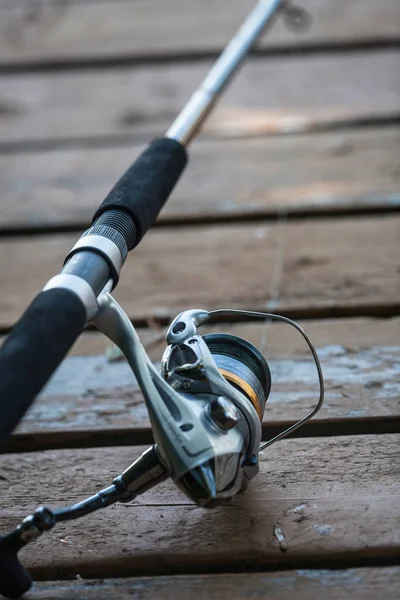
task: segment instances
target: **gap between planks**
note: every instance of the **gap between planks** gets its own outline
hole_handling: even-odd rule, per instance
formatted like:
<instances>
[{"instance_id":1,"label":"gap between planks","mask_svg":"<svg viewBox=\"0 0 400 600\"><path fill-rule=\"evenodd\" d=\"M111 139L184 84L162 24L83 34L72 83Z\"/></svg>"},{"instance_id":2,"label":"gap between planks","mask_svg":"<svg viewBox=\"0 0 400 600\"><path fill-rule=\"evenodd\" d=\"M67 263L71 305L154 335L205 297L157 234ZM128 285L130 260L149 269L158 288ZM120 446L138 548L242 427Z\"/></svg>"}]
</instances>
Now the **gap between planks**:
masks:
<instances>
[{"instance_id":1,"label":"gap between planks","mask_svg":"<svg viewBox=\"0 0 400 600\"><path fill-rule=\"evenodd\" d=\"M269 297L278 237L283 234L280 226L260 222L256 224L171 228L151 230L126 265L115 296L135 323L146 323L147 319L168 320L183 310L195 306L204 306L209 310L223 306L251 310L266 310ZM396 251L400 234L400 217L376 216L369 218L291 222L285 225L286 244L279 300L274 310L292 316L313 318L348 315L394 316L399 310L399 266ZM75 242L75 235L59 235L30 238L0 238L0 271L2 275L2 295L0 301L1 328L3 332L15 323L29 302L51 276L58 271L67 253Z\"/></svg>"},{"instance_id":2,"label":"gap between planks","mask_svg":"<svg viewBox=\"0 0 400 600\"><path fill-rule=\"evenodd\" d=\"M192 148L190 164L160 215L158 223L163 225L250 220L273 218L284 211L290 216L310 218L314 215L341 215L399 209L400 203L397 152L400 141L400 128L377 129L371 128L300 136L294 135L275 138L242 139L198 140ZM0 231L11 234L20 231L30 232L85 228L89 223L99 203L130 163L143 149L137 145L130 150L119 148L80 149L38 153L0 156L0 176L2 184Z\"/></svg>"},{"instance_id":3,"label":"gap between planks","mask_svg":"<svg viewBox=\"0 0 400 600\"><path fill-rule=\"evenodd\" d=\"M55 148L102 145L139 142L161 134L171 123L211 66L211 62L199 61L189 66L171 63L162 67L143 67L105 72L12 76L0 76L0 152L36 151ZM369 54L358 53L349 58L344 56L303 58L296 56L286 61L250 59L232 83L203 127L203 135L211 137L244 137L320 131L335 128L388 125L399 119L398 91L400 84L398 69L399 53L387 51Z\"/></svg>"},{"instance_id":4,"label":"gap between planks","mask_svg":"<svg viewBox=\"0 0 400 600\"><path fill-rule=\"evenodd\" d=\"M164 56L171 57L195 55L219 51L227 42L253 7L254 0L233 1L229 0L186 0L183 10L181 0L137 0L131 3L67 3L63 8L38 11L35 19L25 19L23 10L14 9L14 14L9 15L3 2L3 34L0 40L0 54L4 68L23 67L42 68L102 63L102 68L107 63L123 60L153 60ZM302 35L297 35L288 30L281 18L277 19L272 29L265 34L258 45L270 51L283 53L296 51L326 48L334 50L338 45L341 49L358 44L363 45L394 44L399 38L398 7L396 0L390 0L377 4L375 0L355 0L345 3L333 3L329 0L308 0L307 9L313 17L312 27ZM160 15L155 28L154 15Z\"/></svg>"},{"instance_id":5,"label":"gap between planks","mask_svg":"<svg viewBox=\"0 0 400 600\"><path fill-rule=\"evenodd\" d=\"M37 582L25 600L104 600L140 600L172 600L187 600L191 599L208 600L247 600L251 598L261 598L265 600L292 600L294 596L299 600L311 600L322 597L326 600L375 600L379 597L389 600L398 600L398 590L400 586L400 567L335 570L301 570L238 574L175 576L145 578L141 577L125 579L92 580Z\"/></svg>"},{"instance_id":6,"label":"gap between planks","mask_svg":"<svg viewBox=\"0 0 400 600\"><path fill-rule=\"evenodd\" d=\"M277 124L273 123L270 131L268 131L271 125L267 122L265 133L261 127L258 133L251 130L247 133L239 128L237 133L227 133L220 137L205 132L201 132L198 139L209 141L218 140L251 140L266 137L275 139L281 136L295 135L300 136L312 134L322 135L332 133L338 134L367 129L373 131L381 131L382 129L399 127L400 121L400 113L392 112L382 116L372 114L358 117L342 118L333 117L333 119L321 117L321 122L317 116L316 121L299 119L298 131L294 131L298 126L287 125L290 131L285 131L286 127L284 120L279 124L279 117ZM107 136L63 138L26 140L26 142L0 142L0 155L24 154L29 155L44 152L54 151L110 149L129 147L131 148L141 144L142 150L149 142L149 134L128 134L111 134ZM155 137L159 137L161 132L158 128Z\"/></svg>"},{"instance_id":7,"label":"gap between planks","mask_svg":"<svg viewBox=\"0 0 400 600\"><path fill-rule=\"evenodd\" d=\"M350 199L354 204L348 207L339 205L323 208L302 207L290 209L285 218L290 222L326 218L335 218L335 219L364 216L397 215L400 211L400 205L398 206L396 194L374 194L373 198L362 197ZM261 221L275 223L279 215L272 212L270 214L260 211L260 213L253 212L252 214L244 215L198 216L194 217L160 219L151 228L174 228L178 226L190 226L195 224L199 226L217 224L251 223L255 224ZM76 224L37 226L33 229L25 227L8 227L0 231L0 238L11 238L17 236L21 238L70 233L82 234L84 230L90 227L90 221ZM305 314L303 318L308 318ZM386 315L382 315L384 319Z\"/></svg>"},{"instance_id":8,"label":"gap between planks","mask_svg":"<svg viewBox=\"0 0 400 600\"><path fill-rule=\"evenodd\" d=\"M100 58L90 57L83 59L68 59L50 60L42 62L31 62L27 61L8 64L0 64L0 75L27 75L59 73L72 73L102 71L140 67L146 67L150 68L169 64L173 62L177 64L189 65L208 60L215 61L220 55L220 49L215 48L209 51L199 52L186 50L185 53L156 54L139 56L136 57L128 54ZM392 51L398 51L400 47L400 40L398 36L393 37L369 38L361 41L349 40L338 42L334 40L327 40L314 44L279 46L264 49L256 48L249 51L248 56L254 59L273 59L284 60L294 57L333 56L340 55L349 56L353 54Z\"/></svg>"},{"instance_id":9,"label":"gap between planks","mask_svg":"<svg viewBox=\"0 0 400 600\"><path fill-rule=\"evenodd\" d=\"M68 430L60 432L15 433L9 442L6 452L11 454L65 449L80 449L110 447L130 447L153 444L154 440L150 428L143 429L126 427L125 429L106 429L85 431L73 430ZM304 425L298 430L287 436L287 439L296 439L362 435L400 434L400 415L395 416L375 417L333 418L329 420L315 419ZM262 441L268 441L295 423L295 421L280 421L273 424L267 422L263 424ZM127 413L126 418L130 418Z\"/></svg>"}]
</instances>

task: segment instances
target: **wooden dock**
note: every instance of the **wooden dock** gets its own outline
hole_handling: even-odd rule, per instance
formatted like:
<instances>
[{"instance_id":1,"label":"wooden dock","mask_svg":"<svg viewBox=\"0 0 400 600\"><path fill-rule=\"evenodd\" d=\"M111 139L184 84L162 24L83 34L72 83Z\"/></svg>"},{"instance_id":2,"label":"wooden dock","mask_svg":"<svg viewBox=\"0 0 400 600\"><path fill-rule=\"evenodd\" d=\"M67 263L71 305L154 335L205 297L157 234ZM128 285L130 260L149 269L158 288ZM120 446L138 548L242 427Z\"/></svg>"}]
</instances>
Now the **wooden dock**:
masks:
<instances>
[{"instance_id":1,"label":"wooden dock","mask_svg":"<svg viewBox=\"0 0 400 600\"><path fill-rule=\"evenodd\" d=\"M128 505L119 505L63 526L20 553L35 581L29 600L134 600L311 599L395 600L400 588L400 326L400 9L398 0L302 0L314 21L307 33L295 34L279 22L260 42L192 147L190 165L155 227L126 262L115 295L138 328L152 359L159 361L165 344L161 340L166 323L183 309L198 307L272 310L300 320L319 349L326 380L326 402L317 417L291 438L263 451L260 473L246 494L214 512L197 508L168 481ZM0 335L5 336L34 296L57 270L113 183L152 138L163 133L256 0L0 0ZM86 331L13 436L8 453L0 458L0 533L7 531L40 503L55 507L73 503L102 488L135 459L152 439L146 409L125 363L107 358L108 341L96 332ZM301 338L281 324L268 327L245 321L221 325L217 330L235 333L264 349L272 371L273 387L263 424L265 440L307 412L317 398L317 379Z\"/></svg>"}]
</instances>

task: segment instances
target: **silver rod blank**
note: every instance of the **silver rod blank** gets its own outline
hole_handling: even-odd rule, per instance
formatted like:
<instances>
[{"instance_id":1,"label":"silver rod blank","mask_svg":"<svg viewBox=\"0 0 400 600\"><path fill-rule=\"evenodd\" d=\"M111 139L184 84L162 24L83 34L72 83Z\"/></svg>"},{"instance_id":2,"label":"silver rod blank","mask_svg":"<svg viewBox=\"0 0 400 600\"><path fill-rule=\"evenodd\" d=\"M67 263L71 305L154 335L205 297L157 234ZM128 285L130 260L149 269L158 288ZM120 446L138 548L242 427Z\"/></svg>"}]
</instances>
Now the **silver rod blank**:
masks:
<instances>
[{"instance_id":1,"label":"silver rod blank","mask_svg":"<svg viewBox=\"0 0 400 600\"><path fill-rule=\"evenodd\" d=\"M260 0L246 20L224 50L213 66L200 86L191 97L188 102L166 133L166 137L173 139L186 146L190 143L233 75L236 71L256 40L268 25L272 24L273 18L285 0Z\"/></svg>"}]
</instances>

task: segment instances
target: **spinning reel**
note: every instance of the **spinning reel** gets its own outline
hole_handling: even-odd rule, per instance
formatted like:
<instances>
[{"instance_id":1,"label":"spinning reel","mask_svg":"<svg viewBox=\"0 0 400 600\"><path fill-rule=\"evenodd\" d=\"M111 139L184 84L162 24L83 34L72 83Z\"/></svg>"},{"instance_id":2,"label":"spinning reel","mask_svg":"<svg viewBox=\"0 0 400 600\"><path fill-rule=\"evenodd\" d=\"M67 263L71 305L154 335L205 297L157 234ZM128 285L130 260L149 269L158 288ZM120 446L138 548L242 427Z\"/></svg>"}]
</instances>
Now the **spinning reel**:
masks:
<instances>
[{"instance_id":1,"label":"spinning reel","mask_svg":"<svg viewBox=\"0 0 400 600\"><path fill-rule=\"evenodd\" d=\"M160 374L151 362L143 347L132 323L110 293L106 292L99 298L99 311L92 322L122 350L140 386L149 414L155 443L106 488L77 504L67 508L56 510L40 507L9 534L0 538L1 592L10 597L16 597L31 584L29 575L17 558L17 551L59 522L76 519L117 502L128 502L170 477L182 492L201 507L212 508L228 501L238 494L246 490L251 480L259 471L258 452L291 433L317 413L323 403L324 385L320 363L311 340L297 323L281 315L234 310L188 310L177 316L171 324L166 335L167 347L162 358ZM261 444L262 422L265 407L271 388L271 374L266 360L254 346L240 337L219 333L201 336L197 330L201 325L236 315L281 321L293 326L299 331L310 348L316 366L320 389L319 401L311 413L267 442ZM13 592L16 579L20 582L17 595ZM9 580L9 586L4 586L3 579Z\"/></svg>"}]
</instances>

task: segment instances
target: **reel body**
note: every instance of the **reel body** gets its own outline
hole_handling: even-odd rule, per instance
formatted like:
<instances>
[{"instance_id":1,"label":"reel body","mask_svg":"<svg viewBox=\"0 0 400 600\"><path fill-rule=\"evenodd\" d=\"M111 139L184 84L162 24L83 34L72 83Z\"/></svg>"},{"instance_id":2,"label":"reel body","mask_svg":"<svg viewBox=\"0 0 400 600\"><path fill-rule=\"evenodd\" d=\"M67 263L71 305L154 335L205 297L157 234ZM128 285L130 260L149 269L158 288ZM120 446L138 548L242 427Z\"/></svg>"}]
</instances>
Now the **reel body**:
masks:
<instances>
[{"instance_id":1,"label":"reel body","mask_svg":"<svg viewBox=\"0 0 400 600\"><path fill-rule=\"evenodd\" d=\"M224 334L212 334L202 337L195 335L167 347L161 362L161 375L174 390L181 395L197 414L197 421L207 433L210 446L197 458L189 471L174 479L179 488L198 504L208 507L214 506L246 489L251 478L255 475L257 468L257 457L254 453L254 439L261 440L261 422L271 386L270 371L265 360L255 347L238 337ZM209 377L211 363L228 385L218 394L218 383L213 385ZM180 429L185 432L192 430L197 424L190 421L180 424ZM162 456L162 446L159 450Z\"/></svg>"}]
</instances>

